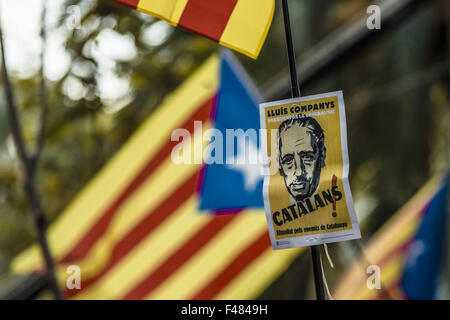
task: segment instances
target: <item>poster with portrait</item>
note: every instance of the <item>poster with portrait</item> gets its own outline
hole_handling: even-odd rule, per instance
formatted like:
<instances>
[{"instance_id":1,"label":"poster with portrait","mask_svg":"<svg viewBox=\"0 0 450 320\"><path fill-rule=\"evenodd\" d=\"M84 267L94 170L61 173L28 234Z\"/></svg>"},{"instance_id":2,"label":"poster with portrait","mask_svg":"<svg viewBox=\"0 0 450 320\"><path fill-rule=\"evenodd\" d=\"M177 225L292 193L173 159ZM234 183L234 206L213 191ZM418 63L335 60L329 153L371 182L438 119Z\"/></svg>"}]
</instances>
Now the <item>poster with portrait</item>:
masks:
<instances>
[{"instance_id":1,"label":"poster with portrait","mask_svg":"<svg viewBox=\"0 0 450 320\"><path fill-rule=\"evenodd\" d=\"M360 231L353 204L348 178L349 165L347 147L346 121L343 95L342 91L260 104L261 138L264 168L264 184L263 191L266 216L273 249L281 249L335 242L361 238Z\"/></svg>"}]
</instances>

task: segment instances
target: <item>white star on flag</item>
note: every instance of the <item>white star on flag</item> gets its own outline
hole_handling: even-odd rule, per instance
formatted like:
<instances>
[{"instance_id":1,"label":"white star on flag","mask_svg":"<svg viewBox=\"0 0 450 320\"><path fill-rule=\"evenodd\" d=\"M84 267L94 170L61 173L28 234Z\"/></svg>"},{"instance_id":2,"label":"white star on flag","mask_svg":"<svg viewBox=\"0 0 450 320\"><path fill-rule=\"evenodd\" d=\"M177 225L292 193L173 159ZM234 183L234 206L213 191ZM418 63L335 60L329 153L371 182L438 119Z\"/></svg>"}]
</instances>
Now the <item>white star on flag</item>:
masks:
<instances>
[{"instance_id":1,"label":"white star on flag","mask_svg":"<svg viewBox=\"0 0 450 320\"><path fill-rule=\"evenodd\" d=\"M414 241L410 248L407 258L406 267L410 267L414 266L421 255L426 251L426 247L425 243L421 240L418 240Z\"/></svg>"},{"instance_id":2,"label":"white star on flag","mask_svg":"<svg viewBox=\"0 0 450 320\"><path fill-rule=\"evenodd\" d=\"M242 174L244 181L244 187L247 192L253 192L256 188L259 182L259 181L263 179L262 154L260 149L258 149L254 142L250 139L238 139L238 148L236 156L228 157L226 160L226 165L232 170L238 171Z\"/></svg>"}]
</instances>

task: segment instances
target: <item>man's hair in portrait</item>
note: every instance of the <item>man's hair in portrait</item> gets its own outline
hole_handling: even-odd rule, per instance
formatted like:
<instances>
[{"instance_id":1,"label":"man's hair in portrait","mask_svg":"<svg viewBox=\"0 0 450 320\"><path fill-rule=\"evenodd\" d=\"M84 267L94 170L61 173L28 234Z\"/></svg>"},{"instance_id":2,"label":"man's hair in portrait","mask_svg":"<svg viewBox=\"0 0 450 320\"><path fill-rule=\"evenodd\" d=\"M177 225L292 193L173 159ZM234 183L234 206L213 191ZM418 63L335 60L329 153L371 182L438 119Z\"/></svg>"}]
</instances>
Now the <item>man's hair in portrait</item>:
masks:
<instances>
[{"instance_id":1,"label":"man's hair in portrait","mask_svg":"<svg viewBox=\"0 0 450 320\"><path fill-rule=\"evenodd\" d=\"M294 118L286 120L279 126L278 134L279 146L279 154L281 154L282 143L281 138L281 132L286 130L295 125L308 128L314 135L317 139L316 146L319 152L319 161L321 168L325 167L325 157L326 153L325 142L324 143L325 138L323 130L318 122L314 118L310 117L303 117L299 118Z\"/></svg>"}]
</instances>

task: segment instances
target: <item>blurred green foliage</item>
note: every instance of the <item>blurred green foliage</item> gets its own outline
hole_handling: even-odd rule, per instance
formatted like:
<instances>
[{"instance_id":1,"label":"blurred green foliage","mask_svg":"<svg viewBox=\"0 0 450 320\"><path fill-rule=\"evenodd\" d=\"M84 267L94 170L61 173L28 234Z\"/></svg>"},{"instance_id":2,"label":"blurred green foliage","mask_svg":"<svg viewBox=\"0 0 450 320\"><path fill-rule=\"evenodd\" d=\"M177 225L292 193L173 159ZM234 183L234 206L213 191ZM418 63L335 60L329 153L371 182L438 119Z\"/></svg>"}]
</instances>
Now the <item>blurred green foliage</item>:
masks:
<instances>
[{"instance_id":1,"label":"blurred green foliage","mask_svg":"<svg viewBox=\"0 0 450 320\"><path fill-rule=\"evenodd\" d=\"M49 108L44 147L38 168L37 181L45 212L51 223L83 187L116 151L148 115L152 113L166 95L186 79L209 56L218 49L218 44L167 25L159 20L134 11L110 1L66 0L64 6L78 5L82 13L80 28L69 30L66 25L70 15L63 15L56 29L65 31L65 48L70 57L71 64L64 76L56 81L48 81ZM448 58L445 18L436 2L428 4L399 28L374 42L356 49L344 63L338 65L302 90L303 95L343 89L347 110L351 186L359 211L365 241L434 173L448 165L443 150L448 147L447 135L449 114L448 72L442 74L438 64ZM0 278L8 276L10 260L34 240L34 226L22 185L22 178L7 124L4 99L0 99ZM304 0L290 2L296 50L298 57L343 24L364 13L371 0ZM287 68L283 25L280 11L278 7L269 35L259 59L255 61L241 55L237 55L259 88L270 83L276 73ZM136 54L114 59L107 57L109 71L130 84L131 91L119 98L107 99L101 97L100 78L105 70L97 50L104 32L112 32L119 37L133 40ZM38 111L38 76L26 78L12 77L21 117L21 122L27 146L31 149L36 138ZM310 293L303 288L310 266L299 259L288 272L264 294L265 298L299 298ZM338 270L348 262L344 250L337 245L332 245L343 254L336 255ZM334 272L332 283L340 272ZM48 30L49 38L55 30Z\"/></svg>"}]
</instances>

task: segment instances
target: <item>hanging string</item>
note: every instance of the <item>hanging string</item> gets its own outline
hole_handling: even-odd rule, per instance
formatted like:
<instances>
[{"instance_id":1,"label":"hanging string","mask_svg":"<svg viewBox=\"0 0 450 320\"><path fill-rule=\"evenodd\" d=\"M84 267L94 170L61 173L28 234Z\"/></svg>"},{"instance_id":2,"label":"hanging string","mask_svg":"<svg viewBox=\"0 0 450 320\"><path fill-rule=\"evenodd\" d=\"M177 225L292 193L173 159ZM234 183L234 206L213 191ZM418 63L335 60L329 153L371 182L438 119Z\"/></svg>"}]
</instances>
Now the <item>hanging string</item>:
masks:
<instances>
[{"instance_id":1,"label":"hanging string","mask_svg":"<svg viewBox=\"0 0 450 320\"><path fill-rule=\"evenodd\" d=\"M333 267L334 269L334 265L329 254L327 244L325 243L323 244L326 255L332 269Z\"/></svg>"},{"instance_id":2,"label":"hanging string","mask_svg":"<svg viewBox=\"0 0 450 320\"><path fill-rule=\"evenodd\" d=\"M324 269L321 260L321 265L323 281L329 300L334 300L334 299L331 294L329 289L324 271ZM334 265L329 254L327 245L325 244L323 244L325 253L332 269L333 267L334 269Z\"/></svg>"},{"instance_id":3,"label":"hanging string","mask_svg":"<svg viewBox=\"0 0 450 320\"><path fill-rule=\"evenodd\" d=\"M321 260L322 273L323 281L327 294L329 298L329 300L334 300L330 293L329 289L325 275L322 263L322 262Z\"/></svg>"}]
</instances>

